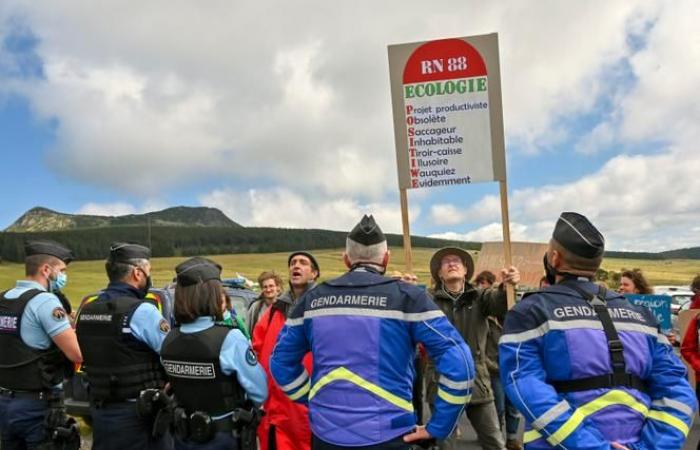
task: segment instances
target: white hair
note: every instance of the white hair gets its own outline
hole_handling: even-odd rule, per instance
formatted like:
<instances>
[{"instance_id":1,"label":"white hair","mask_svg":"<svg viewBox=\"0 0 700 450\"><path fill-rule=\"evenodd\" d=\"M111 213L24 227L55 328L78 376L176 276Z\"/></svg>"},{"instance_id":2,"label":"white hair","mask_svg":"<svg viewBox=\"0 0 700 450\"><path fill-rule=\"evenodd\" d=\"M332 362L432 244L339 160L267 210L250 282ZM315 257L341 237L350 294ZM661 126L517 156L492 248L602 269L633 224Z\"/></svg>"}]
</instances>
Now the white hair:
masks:
<instances>
[{"instance_id":1,"label":"white hair","mask_svg":"<svg viewBox=\"0 0 700 450\"><path fill-rule=\"evenodd\" d=\"M374 264L383 267L384 258L388 250L387 243L386 241L371 245L364 245L348 238L346 241L346 254L351 264L364 263Z\"/></svg>"}]
</instances>

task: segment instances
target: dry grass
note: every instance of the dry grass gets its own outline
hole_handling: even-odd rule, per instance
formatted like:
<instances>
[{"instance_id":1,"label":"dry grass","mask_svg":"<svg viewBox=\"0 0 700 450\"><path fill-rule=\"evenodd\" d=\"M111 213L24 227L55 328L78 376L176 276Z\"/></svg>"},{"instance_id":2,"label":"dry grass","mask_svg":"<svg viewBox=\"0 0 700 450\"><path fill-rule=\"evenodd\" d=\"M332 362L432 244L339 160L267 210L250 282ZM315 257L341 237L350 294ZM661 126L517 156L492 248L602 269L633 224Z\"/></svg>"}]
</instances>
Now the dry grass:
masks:
<instances>
[{"instance_id":1,"label":"dry grass","mask_svg":"<svg viewBox=\"0 0 700 450\"><path fill-rule=\"evenodd\" d=\"M670 284L687 285L693 277L700 272L700 260L669 260L663 261L620 259L606 259L603 264L604 269L618 271L623 268L640 268L653 284ZM285 278L287 273L286 263L288 253L271 253L267 254L239 254L210 256L224 267L224 277L232 277L239 273L253 280L264 270L275 270ZM102 261L79 261L69 265L69 282L65 291L74 304L78 303L82 297L103 288L107 282ZM342 249L313 251L321 267L321 280L333 278L346 271L341 259ZM174 267L186 258L178 258L154 258L152 262L154 286L162 286L174 277ZM429 284L429 260L434 250L418 248L413 250L413 260L415 271L421 283ZM23 278L23 265L14 263L1 263L0 268L0 289L6 289L12 286L17 279ZM389 270L404 271L404 253L401 247L393 249Z\"/></svg>"}]
</instances>

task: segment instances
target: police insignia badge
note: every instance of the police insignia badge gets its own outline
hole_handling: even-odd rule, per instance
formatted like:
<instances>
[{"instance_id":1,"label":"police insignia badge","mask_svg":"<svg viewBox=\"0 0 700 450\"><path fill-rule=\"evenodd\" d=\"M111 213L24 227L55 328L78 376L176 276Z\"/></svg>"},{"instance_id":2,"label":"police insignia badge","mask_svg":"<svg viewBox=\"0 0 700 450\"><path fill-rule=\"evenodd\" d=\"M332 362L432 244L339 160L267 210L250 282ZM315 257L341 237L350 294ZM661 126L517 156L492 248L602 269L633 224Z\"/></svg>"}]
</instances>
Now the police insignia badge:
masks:
<instances>
[{"instance_id":1,"label":"police insignia badge","mask_svg":"<svg viewBox=\"0 0 700 450\"><path fill-rule=\"evenodd\" d=\"M170 326L168 322L164 319L162 319L159 324L159 328L162 333L168 333L170 330Z\"/></svg>"},{"instance_id":2,"label":"police insignia badge","mask_svg":"<svg viewBox=\"0 0 700 450\"><path fill-rule=\"evenodd\" d=\"M256 365L258 361L256 355L252 349L253 348L249 347L246 352L245 359L246 357L246 361L249 365L254 366Z\"/></svg>"},{"instance_id":3,"label":"police insignia badge","mask_svg":"<svg viewBox=\"0 0 700 450\"><path fill-rule=\"evenodd\" d=\"M55 307L52 312L52 316L55 320L60 321L66 318L66 311L61 307Z\"/></svg>"}]
</instances>

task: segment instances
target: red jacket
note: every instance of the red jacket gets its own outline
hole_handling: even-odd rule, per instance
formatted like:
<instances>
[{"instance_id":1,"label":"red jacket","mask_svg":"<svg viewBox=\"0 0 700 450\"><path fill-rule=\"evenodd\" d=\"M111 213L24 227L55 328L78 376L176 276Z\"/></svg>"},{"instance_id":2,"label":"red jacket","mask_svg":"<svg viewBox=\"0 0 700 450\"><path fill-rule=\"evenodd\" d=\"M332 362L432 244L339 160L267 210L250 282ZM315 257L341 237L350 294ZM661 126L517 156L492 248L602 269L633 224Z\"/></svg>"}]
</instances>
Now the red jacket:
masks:
<instances>
[{"instance_id":1,"label":"red jacket","mask_svg":"<svg viewBox=\"0 0 700 450\"><path fill-rule=\"evenodd\" d=\"M262 450L267 448L267 430L270 425L275 425L278 434L284 434L285 439L277 439L277 448L287 450L291 449L304 450L310 449L311 441L311 434L308 416L308 408L304 405L291 401L276 384L271 375L269 365L270 357L277 342L278 336L286 321L285 313L274 307L267 309L259 319L253 331L252 346L266 372L268 381L268 397L263 406L266 414L259 430ZM304 359L303 363L308 373L312 374L312 361L310 352ZM289 446L283 444L289 442Z\"/></svg>"},{"instance_id":2,"label":"red jacket","mask_svg":"<svg viewBox=\"0 0 700 450\"><path fill-rule=\"evenodd\" d=\"M695 293L692 298L691 300L691 304L689 309L700 309L700 293Z\"/></svg>"},{"instance_id":3,"label":"red jacket","mask_svg":"<svg viewBox=\"0 0 700 450\"><path fill-rule=\"evenodd\" d=\"M689 363L695 372L696 376L696 383L700 382L700 351L698 339L698 316L695 316L689 321L686 332L683 338L681 348L681 354L685 360Z\"/></svg>"}]
</instances>

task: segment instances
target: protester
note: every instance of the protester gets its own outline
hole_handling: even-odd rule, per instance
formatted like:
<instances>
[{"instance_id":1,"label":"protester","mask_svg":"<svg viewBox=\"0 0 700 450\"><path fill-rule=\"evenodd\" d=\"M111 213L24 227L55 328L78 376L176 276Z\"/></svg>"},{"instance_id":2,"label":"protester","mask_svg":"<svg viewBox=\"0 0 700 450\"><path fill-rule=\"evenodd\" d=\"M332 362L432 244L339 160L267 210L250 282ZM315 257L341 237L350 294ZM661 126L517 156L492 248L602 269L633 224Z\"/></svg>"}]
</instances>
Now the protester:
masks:
<instances>
[{"instance_id":1,"label":"protester","mask_svg":"<svg viewBox=\"0 0 700 450\"><path fill-rule=\"evenodd\" d=\"M697 406L696 398L685 377L686 371L666 339L658 330L658 323L649 309L632 304L621 295L597 285L592 281L602 261L604 250L604 238L588 219L578 213L564 212L557 221L544 263L550 287L526 296L509 311L499 346L501 378L508 396L526 419L526 449L606 449L613 448L678 450L683 446Z\"/></svg>"},{"instance_id":2,"label":"protester","mask_svg":"<svg viewBox=\"0 0 700 450\"><path fill-rule=\"evenodd\" d=\"M270 271L265 271L260 274L258 281L261 291L260 296L252 302L248 308L246 323L248 329L252 331L260 317L276 300L282 285L282 278L274 272Z\"/></svg>"},{"instance_id":3,"label":"protester","mask_svg":"<svg viewBox=\"0 0 700 450\"><path fill-rule=\"evenodd\" d=\"M428 296L424 289L384 276L389 259L386 240L380 228L371 216L365 216L347 236L344 260L349 272L306 293L293 308L271 360L271 370L276 381L291 399L310 405L314 449L363 448L409 449L409 443L437 437L443 439L450 433L469 398L473 382L474 368L470 352L458 333ZM421 342L434 360L438 361L439 385L434 414L427 426L416 426L411 396L413 381L412 367L416 342ZM314 357L313 372L301 365L304 355L311 350Z\"/></svg>"},{"instance_id":4,"label":"protester","mask_svg":"<svg viewBox=\"0 0 700 450\"><path fill-rule=\"evenodd\" d=\"M177 279L174 309L175 319L181 325L169 333L162 345L161 356L178 406L185 414L175 414L175 449L235 449L238 445L233 434L234 424L231 417L236 409L245 408L247 399L259 405L267 397L267 383L265 373L252 350L246 337L236 328L214 324L216 320L222 322L226 306L226 295L221 283L221 266L207 259L196 257L187 260L176 267ZM197 370L203 367L212 367L212 372ZM198 414L202 420L191 419Z\"/></svg>"},{"instance_id":5,"label":"protester","mask_svg":"<svg viewBox=\"0 0 700 450\"><path fill-rule=\"evenodd\" d=\"M487 289L492 287L496 281L496 277L494 273L488 270L484 270L477 275L474 280L474 283L477 288Z\"/></svg>"},{"instance_id":6,"label":"protester","mask_svg":"<svg viewBox=\"0 0 700 450\"><path fill-rule=\"evenodd\" d=\"M480 445L486 449L502 450L505 445L495 404L487 362L486 352L489 330L488 316L503 317L507 309L506 283L516 285L519 280L519 271L514 267L503 269L501 274L504 282L497 287L485 289L477 288L469 283L474 271L474 263L468 252L456 247L447 247L437 251L430 259L430 269L434 287L432 291L433 299L450 321L458 330L471 349L476 368L476 381L470 406L465 412L476 432ZM439 379L434 370L435 365L434 361L429 361L426 373L427 386L426 395L429 403L433 405L436 400L436 389ZM456 435L438 444L443 448L452 448L456 446Z\"/></svg>"},{"instance_id":7,"label":"protester","mask_svg":"<svg viewBox=\"0 0 700 450\"><path fill-rule=\"evenodd\" d=\"M28 241L25 246L25 279L17 281L15 287L0 295L0 434L2 438L1 449L52 448L52 435L56 428L66 425L62 386L66 358L75 363L83 361L75 333L70 325L67 312L54 293L60 291L67 283L66 267L74 259L71 251L57 242L45 240ZM66 448L78 448L80 444L79 435L74 435L72 441L76 446Z\"/></svg>"},{"instance_id":8,"label":"protester","mask_svg":"<svg viewBox=\"0 0 700 450\"><path fill-rule=\"evenodd\" d=\"M691 300L690 309L700 309L700 273L692 280L690 287L694 294Z\"/></svg>"},{"instance_id":9,"label":"protester","mask_svg":"<svg viewBox=\"0 0 700 450\"><path fill-rule=\"evenodd\" d=\"M308 408L304 405L293 403L272 380L270 376L270 357L287 318L289 312L303 294L315 286L315 282L320 275L319 264L310 252L298 251L290 254L288 258L289 280L289 290L275 301L261 316L253 332L253 347L268 376L268 398L264 405L265 415L258 429L261 450L308 450L311 446L311 432L309 427ZM310 355L305 362L307 370L311 370Z\"/></svg>"},{"instance_id":10,"label":"protester","mask_svg":"<svg viewBox=\"0 0 700 450\"><path fill-rule=\"evenodd\" d=\"M619 284L618 292L622 294L641 294L645 295L649 294L653 294L653 289L650 284L646 279L640 269L633 269L631 270L623 269L620 276L620 286Z\"/></svg>"},{"instance_id":11,"label":"protester","mask_svg":"<svg viewBox=\"0 0 700 450\"><path fill-rule=\"evenodd\" d=\"M500 374L498 362L498 341L502 334L503 318L488 316L488 337L486 347L486 363L489 371L491 384L493 392L495 405L501 430L505 427L506 431L506 450L522 450L522 445L519 439L518 432L520 423L520 419L518 411L505 395L502 384L500 380ZM475 277L475 284L482 289L487 289L492 287L496 280L496 275L487 270L482 272Z\"/></svg>"},{"instance_id":12,"label":"protester","mask_svg":"<svg viewBox=\"0 0 700 450\"><path fill-rule=\"evenodd\" d=\"M81 306L76 319L76 331L85 362L83 369L89 384L90 404L93 432L93 450L114 449L166 449L172 447L172 438L167 432L160 437L152 437L152 430L155 417L143 417L138 414L136 401L142 390L151 388L160 389L165 385L165 376L159 357L162 343L170 328L169 322L163 317L158 309L146 296L152 284L151 279L150 249L141 245L130 243L113 243L105 267L109 280L107 288L96 296L88 297Z\"/></svg>"}]
</instances>

